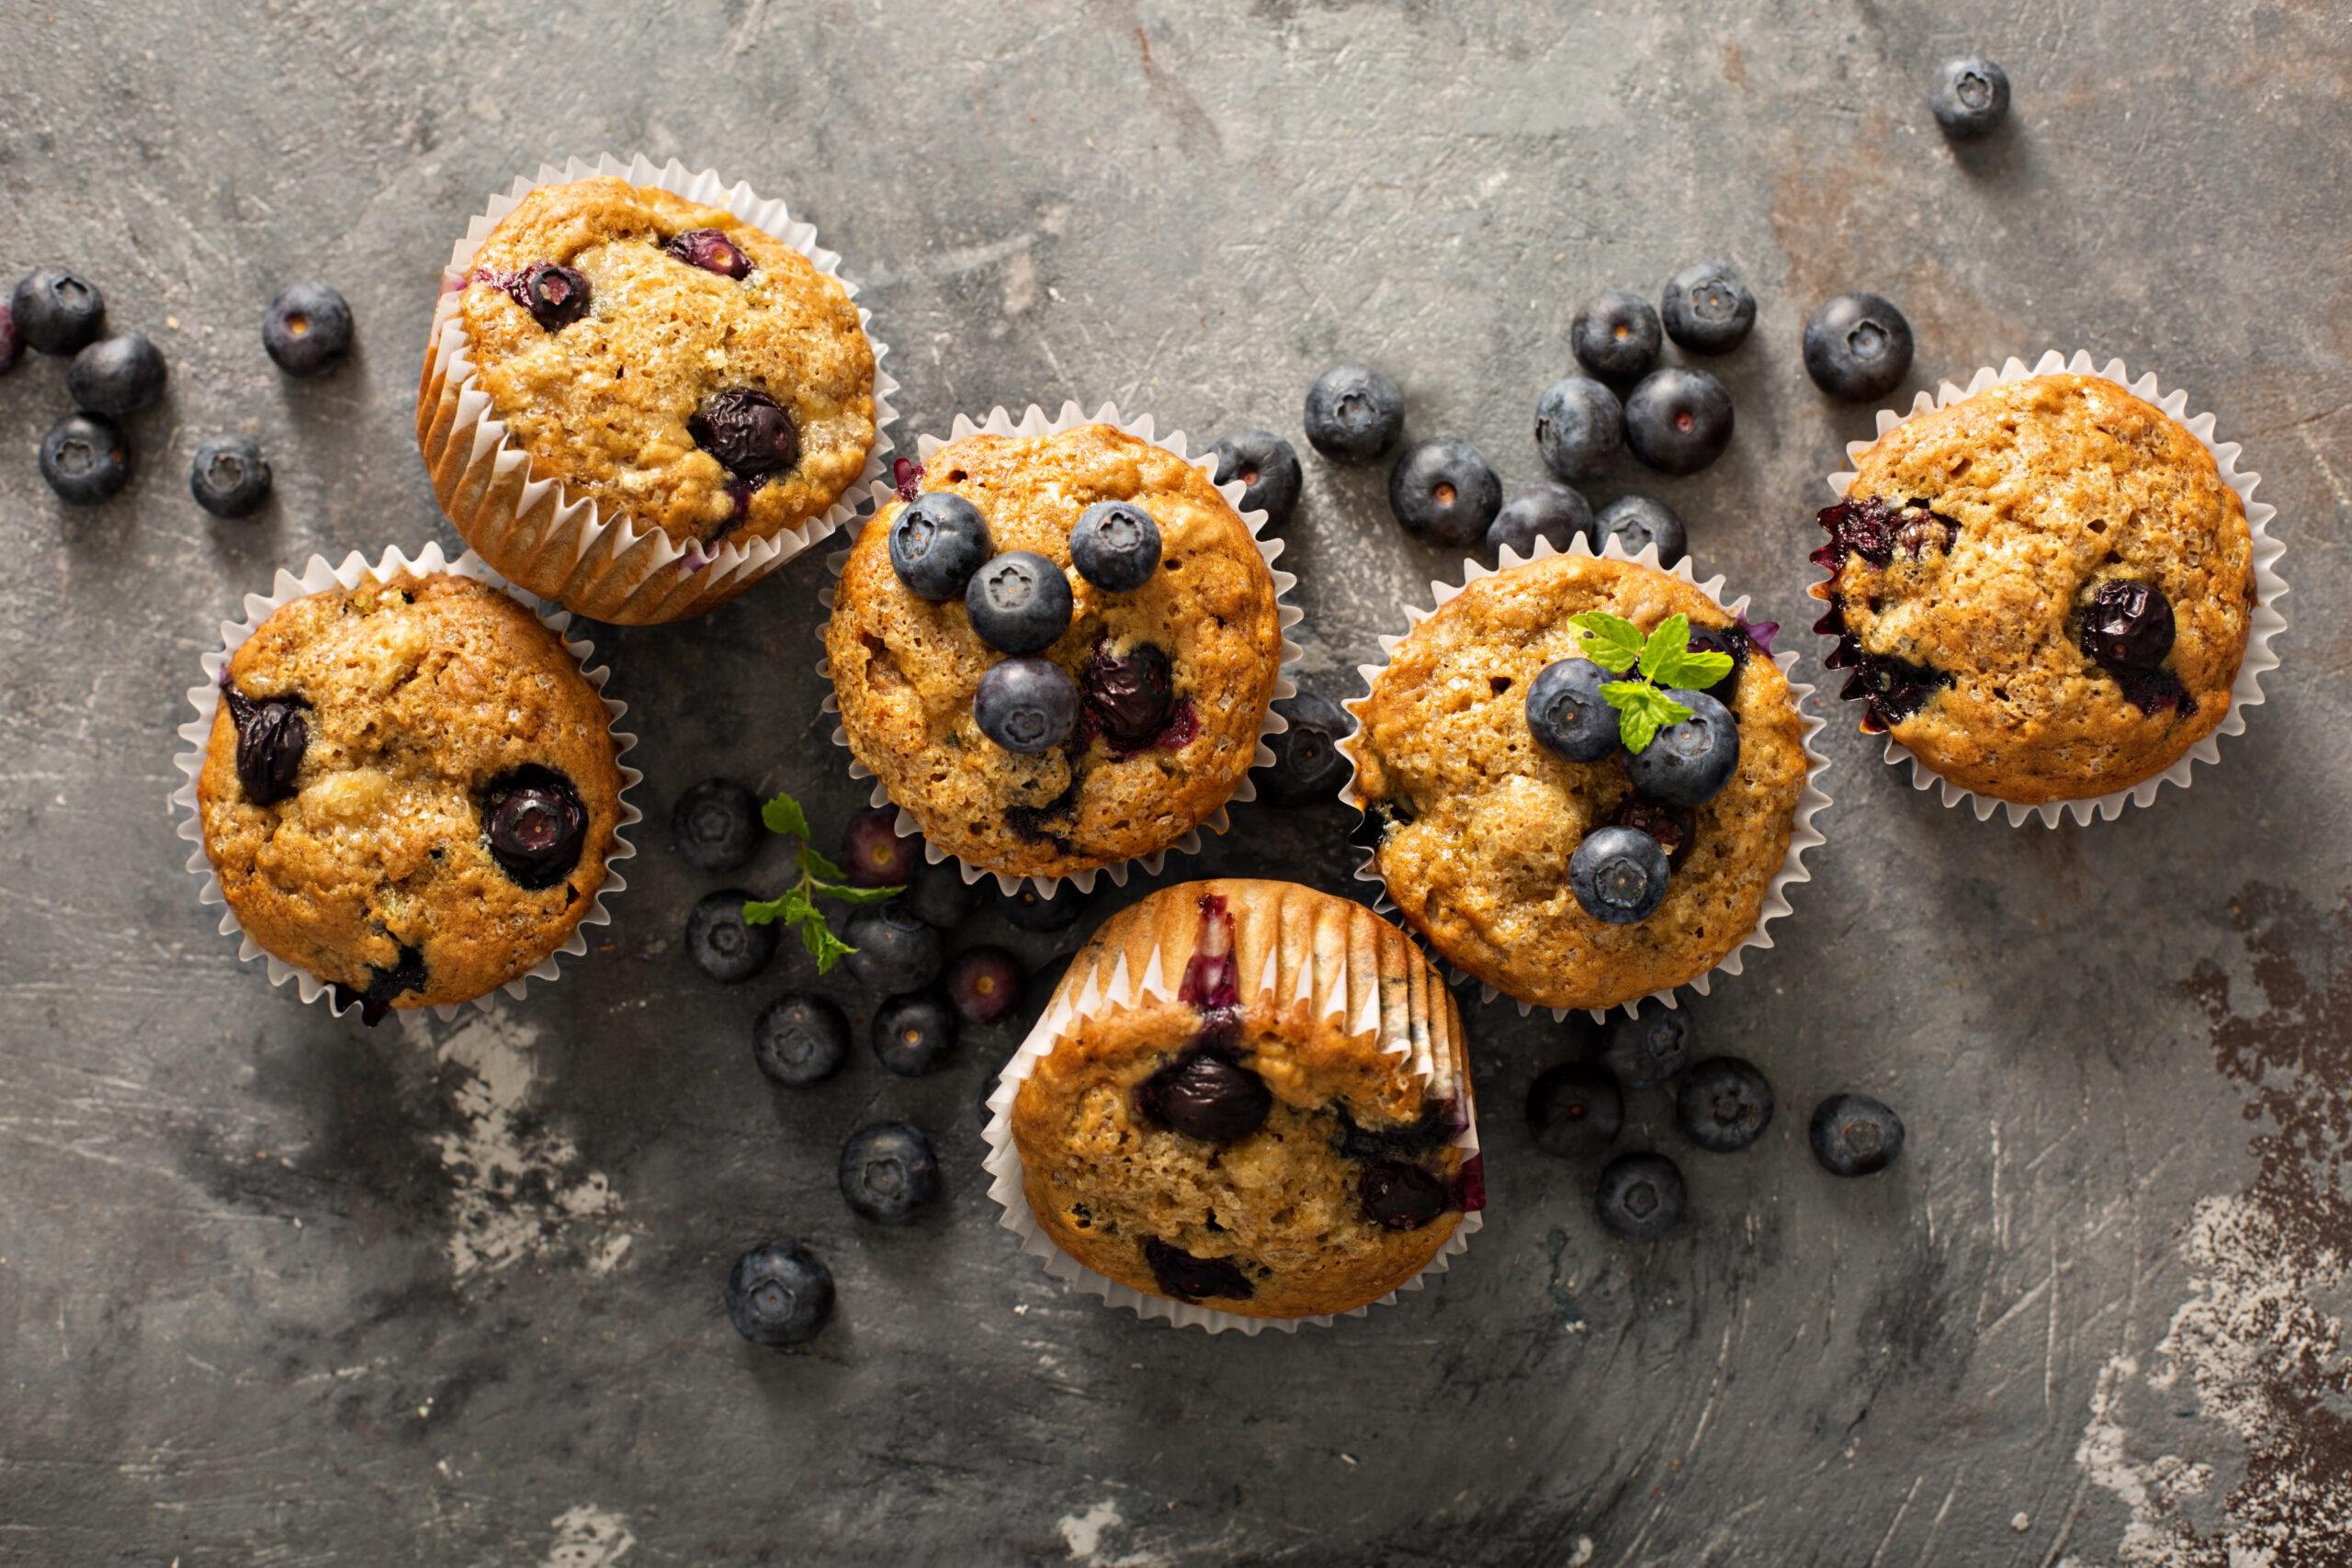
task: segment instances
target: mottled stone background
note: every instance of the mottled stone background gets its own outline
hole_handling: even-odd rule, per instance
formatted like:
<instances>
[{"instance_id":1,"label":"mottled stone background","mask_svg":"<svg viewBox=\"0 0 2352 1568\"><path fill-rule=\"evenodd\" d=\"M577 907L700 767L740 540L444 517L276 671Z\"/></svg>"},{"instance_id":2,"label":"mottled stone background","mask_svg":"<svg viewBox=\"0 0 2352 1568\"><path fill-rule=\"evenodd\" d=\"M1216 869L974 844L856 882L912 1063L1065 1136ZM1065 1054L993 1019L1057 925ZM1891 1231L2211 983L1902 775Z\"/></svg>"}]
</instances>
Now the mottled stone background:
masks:
<instances>
[{"instance_id":1,"label":"mottled stone background","mask_svg":"<svg viewBox=\"0 0 2352 1568\"><path fill-rule=\"evenodd\" d=\"M2352 1429L2339 1323L2352 1232L2338 1162L2352 1126L2343 556L2352 434L2345 168L2352 140L2352 22L2323 3L1622 5L990 3L0 5L0 274L71 263L172 358L170 398L132 422L140 473L114 503L66 509L37 479L37 437L66 408L60 364L30 361L0 388L0 1562L94 1563L1822 1564L2341 1564L2352 1557ZM974 1039L940 1077L893 1079L865 1056L817 1091L772 1093L748 1060L750 1020L797 971L722 990L679 951L683 912L707 887L650 823L591 957L493 1015L368 1032L271 989L200 908L164 804L197 657L278 564L449 536L413 448L412 399L438 268L487 192L549 158L604 150L679 158L788 198L845 257L904 387L899 440L996 403L1115 400L1200 438L1258 422L1295 435L1303 390L1332 361L1372 359L1407 389L1410 431L1474 438L1513 484L1538 477L1530 418L1583 295L1728 255L1762 300L1755 339L1720 367L1739 409L1732 452L1695 479L1615 473L1594 498L1648 488L1690 517L1697 564L1752 593L1820 674L1804 595L1823 478L1871 417L1814 393L1796 353L1804 316L1849 286L1897 299L1919 333L1916 385L2055 345L2154 367L2243 443L2290 550L2286 664L2219 767L2112 824L2017 830L1940 807L1835 715L1826 846L1773 949L1696 1006L1705 1043L1763 1064L1784 1111L1745 1156L1687 1155L1694 1220L1658 1246L1612 1245L1589 1214L1590 1173L1531 1151L1519 1103L1565 1032L1472 1003L1494 1207L1450 1277L1362 1321L1249 1341L1147 1326L1051 1281L993 1223L973 1097L1011 1032ZM631 714L649 816L713 772L800 793L831 829L859 801L818 710L819 549L706 621L598 635ZM1336 696L1451 559L1398 536L1377 473L1310 462L1286 565L1302 573L1306 684ZM840 1279L839 1318L808 1354L751 1349L725 1324L720 1282L739 1250L776 1232L808 1237ZM937 1213L899 1233L854 1220L832 1186L841 1139L884 1114L929 1128L949 1169ZM298 387L273 372L256 330L275 289L316 276L351 298L362 346L339 378ZM1250 807L1182 874L1272 867L1347 889L1342 812ZM1804 1111L1845 1086L1896 1104L1914 1141L1887 1178L1836 1183L1804 1152ZM1972 45L2007 63L2017 113L1996 141L1956 152L1923 106L1933 62ZM187 496L192 446L224 429L258 432L277 467L277 502L254 524L212 522ZM1681 1148L1663 1095L1637 1096L1624 1145Z\"/></svg>"}]
</instances>

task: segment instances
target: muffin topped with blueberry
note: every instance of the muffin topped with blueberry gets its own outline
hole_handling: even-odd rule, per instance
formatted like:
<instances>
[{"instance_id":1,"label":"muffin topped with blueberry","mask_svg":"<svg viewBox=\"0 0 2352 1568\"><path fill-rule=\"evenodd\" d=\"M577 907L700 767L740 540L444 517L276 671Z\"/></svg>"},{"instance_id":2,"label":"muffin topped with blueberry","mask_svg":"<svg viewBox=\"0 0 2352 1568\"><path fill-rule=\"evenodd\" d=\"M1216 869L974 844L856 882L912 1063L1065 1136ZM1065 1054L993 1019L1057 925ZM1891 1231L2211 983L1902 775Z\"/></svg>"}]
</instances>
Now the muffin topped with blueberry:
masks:
<instances>
[{"instance_id":1,"label":"muffin topped with blueberry","mask_svg":"<svg viewBox=\"0 0 2352 1568\"><path fill-rule=\"evenodd\" d=\"M253 942L332 987L339 1005L358 1003L371 1024L390 1010L463 1002L528 974L565 943L596 900L621 818L622 777L604 702L558 637L509 595L468 576L405 573L293 599L275 611L231 657L196 791L202 842L232 911Z\"/></svg>"},{"instance_id":2,"label":"muffin topped with blueberry","mask_svg":"<svg viewBox=\"0 0 2352 1568\"><path fill-rule=\"evenodd\" d=\"M1072 876L1165 849L1214 816L1248 774L1277 681L1283 647L1274 580L1248 528L1199 465L1105 423L1044 436L966 435L937 449L901 500L883 508L847 556L825 638L846 743L938 849L1001 876Z\"/></svg>"},{"instance_id":3,"label":"muffin topped with blueberry","mask_svg":"<svg viewBox=\"0 0 2352 1568\"><path fill-rule=\"evenodd\" d=\"M607 175L532 189L479 245L457 305L490 410L530 458L534 477L560 480L569 499L593 498L607 517L623 514L683 544L763 538L822 517L859 477L876 440L875 356L846 289L792 246L726 211Z\"/></svg>"},{"instance_id":4,"label":"muffin topped with blueberry","mask_svg":"<svg viewBox=\"0 0 2352 1568\"><path fill-rule=\"evenodd\" d=\"M1040 1055L1010 1067L1016 1087L996 1091L990 1169L1018 1181L997 1189L1001 1201L1024 1204L1044 1235L1081 1265L1138 1292L1249 1317L1288 1318L1354 1311L1416 1278L1485 1201L1463 1032L1455 1003L1406 935L1354 903L1289 883L1219 879L1170 886L1111 917L1073 959L1046 1017L1057 1032Z\"/></svg>"},{"instance_id":5,"label":"muffin topped with blueberry","mask_svg":"<svg viewBox=\"0 0 2352 1568\"><path fill-rule=\"evenodd\" d=\"M1692 981L1747 940L1790 847L1809 768L1794 693L1768 652L1772 627L1738 620L1689 581L1634 561L1554 555L1473 581L1405 636L1353 709L1361 728L1341 744L1357 769L1347 797L1363 811L1363 840L1403 919L1458 969L1519 1000L1554 1008L1606 1009Z\"/></svg>"},{"instance_id":6,"label":"muffin topped with blueberry","mask_svg":"<svg viewBox=\"0 0 2352 1568\"><path fill-rule=\"evenodd\" d=\"M1851 671L1842 695L1861 702L1864 730L1888 733L1951 784L2022 805L2091 797L2128 788L2167 770L2222 721L2245 649L2256 592L2246 509L2202 442L2163 411L2102 377L2060 373L1998 385L1894 427L1860 454L1846 499L1819 514L1831 540L1813 556L1831 575L1812 592L1832 606L1815 628L1838 639L1826 663Z\"/></svg>"}]
</instances>

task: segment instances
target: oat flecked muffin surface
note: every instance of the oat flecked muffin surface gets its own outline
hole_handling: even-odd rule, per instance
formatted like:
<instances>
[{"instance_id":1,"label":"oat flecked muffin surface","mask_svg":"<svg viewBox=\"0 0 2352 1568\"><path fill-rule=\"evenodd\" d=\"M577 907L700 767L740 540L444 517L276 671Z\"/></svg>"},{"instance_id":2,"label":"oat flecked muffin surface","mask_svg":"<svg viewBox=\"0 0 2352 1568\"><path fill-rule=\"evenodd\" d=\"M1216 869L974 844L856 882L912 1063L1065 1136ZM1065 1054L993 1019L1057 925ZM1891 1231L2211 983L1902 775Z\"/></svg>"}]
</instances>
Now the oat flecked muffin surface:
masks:
<instances>
[{"instance_id":1,"label":"oat flecked muffin surface","mask_svg":"<svg viewBox=\"0 0 2352 1568\"><path fill-rule=\"evenodd\" d=\"M618 509L679 542L762 538L820 517L859 477L875 440L875 357L847 291L789 245L724 211L608 175L534 188L485 237L458 304L482 389L540 478L560 479L569 497L593 496L608 514ZM713 452L725 446L695 425L723 393L763 392L789 415L798 455L787 468L734 473ZM588 282L587 306L575 319L545 324L517 299L535 267L574 268ZM715 230L751 264L740 278L670 253L672 241Z\"/></svg>"},{"instance_id":2,"label":"oat flecked muffin surface","mask_svg":"<svg viewBox=\"0 0 2352 1568\"><path fill-rule=\"evenodd\" d=\"M1853 671L1843 694L1864 702L1863 728L1886 731L1951 784L2002 800L2028 804L2096 796L2132 786L2167 769L2225 718L2256 603L2251 536L2242 499L2222 479L2212 455L2181 423L2102 377L2056 373L1997 386L1894 427L1860 456L1846 501L1820 514L1832 540L1814 556L1832 575L1814 592L1832 605L1816 628L1839 639L1827 663Z\"/></svg>"},{"instance_id":3,"label":"oat flecked muffin surface","mask_svg":"<svg viewBox=\"0 0 2352 1568\"><path fill-rule=\"evenodd\" d=\"M1215 814L1247 775L1280 671L1283 641L1273 578L1247 527L1199 466L1107 424L1086 424L1050 437L967 436L942 446L926 463L921 488L959 493L982 513L994 552L1035 550L1062 567L1075 601L1069 629L1040 655L1071 673L1082 694L1078 727L1066 744L1035 755L1016 755L988 739L972 718L972 700L982 674L1001 657L974 634L961 596L933 604L910 592L892 568L887 537L904 502L888 504L860 535L844 566L825 640L847 743L933 845L983 869L1011 876L1067 876L1164 849ZM1082 511L1098 501L1130 501L1149 512L1162 536L1161 562L1139 590L1114 594L1096 588L1072 569L1069 537ZM1104 659L1130 657L1144 643L1167 655L1174 698L1165 728L1142 747L1117 746L1095 718L1090 675Z\"/></svg>"},{"instance_id":4,"label":"oat flecked muffin surface","mask_svg":"<svg viewBox=\"0 0 2352 1568\"><path fill-rule=\"evenodd\" d=\"M362 1003L371 1023L388 1009L463 1002L526 974L566 942L602 886L620 816L621 777L604 703L556 637L506 593L462 575L407 574L305 596L280 605L232 657L197 789L202 842L235 918L257 944Z\"/></svg>"},{"instance_id":5,"label":"oat flecked muffin surface","mask_svg":"<svg viewBox=\"0 0 2352 1568\"><path fill-rule=\"evenodd\" d=\"M1484 1200L1464 1037L1453 1000L1406 935L1357 905L1292 883L1218 879L1168 887L1105 921L1073 961L1057 995L1075 1002L1124 978L1149 987L1081 1010L1014 1091L1009 1118L1027 1204L1046 1235L1080 1263L1132 1289L1252 1317L1288 1318L1354 1310L1413 1280Z\"/></svg>"},{"instance_id":6,"label":"oat flecked muffin surface","mask_svg":"<svg viewBox=\"0 0 2352 1568\"><path fill-rule=\"evenodd\" d=\"M1357 766L1350 798L1366 811L1377 867L1401 916L1450 963L1510 997L1551 1008L1605 1009L1690 981L1727 956L1753 930L1792 838L1807 771L1803 722L1785 676L1736 630L1733 618L1690 583L1637 562L1554 555L1475 581L1413 628L1352 708L1362 724L1341 745ZM1692 811L1692 832L1675 858L1663 904L1637 924L1608 925L1587 914L1570 889L1569 861L1587 833L1616 822L1635 794L1619 761L1571 762L1534 741L1524 711L1529 685L1549 663L1580 656L1570 615L1606 611L1648 632L1678 612L1695 628L1730 629L1739 649L1730 707L1741 735L1737 765L1724 787Z\"/></svg>"}]
</instances>

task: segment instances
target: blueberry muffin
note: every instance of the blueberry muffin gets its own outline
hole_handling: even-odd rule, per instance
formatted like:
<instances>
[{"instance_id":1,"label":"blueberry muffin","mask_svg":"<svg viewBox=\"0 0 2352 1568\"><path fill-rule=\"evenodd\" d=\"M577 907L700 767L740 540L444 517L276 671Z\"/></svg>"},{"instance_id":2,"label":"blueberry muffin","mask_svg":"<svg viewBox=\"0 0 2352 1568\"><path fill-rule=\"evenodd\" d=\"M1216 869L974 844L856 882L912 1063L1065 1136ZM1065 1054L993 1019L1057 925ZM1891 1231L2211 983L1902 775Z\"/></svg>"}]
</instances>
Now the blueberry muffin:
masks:
<instances>
[{"instance_id":1,"label":"blueberry muffin","mask_svg":"<svg viewBox=\"0 0 2352 1568\"><path fill-rule=\"evenodd\" d=\"M1862 703L1862 728L1887 732L1950 783L2004 801L2029 804L2097 796L2130 787L2168 769L2225 718L2256 604L2251 537L2242 499L2222 479L2212 454L2179 423L2110 380L2055 373L1996 386L1894 427L1862 453L1846 499L1819 515L1832 540L1813 557L1831 573L1813 592L1832 606L1815 628L1838 639L1826 663L1852 671L1841 694Z\"/></svg>"},{"instance_id":2,"label":"blueberry muffin","mask_svg":"<svg viewBox=\"0 0 2352 1568\"><path fill-rule=\"evenodd\" d=\"M1605 1009L1694 980L1736 950L1752 931L1790 845L1807 773L1803 722L1787 679L1729 614L1689 581L1636 562L1573 555L1548 557L1472 581L1403 637L1364 696L1349 705L1361 719L1358 733L1340 743L1357 769L1347 797L1366 813L1360 833L1403 919L1453 965L1516 999L1557 1009ZM1539 678L1581 653L1572 615L1614 615L1647 634L1678 614L1689 618L1691 644L1730 655L1731 671L1709 688L1733 750L1705 797L1686 804L1636 787L1636 769L1613 743L1591 761L1577 761L1537 740L1529 713ZM1577 878L1587 850L1627 840L1623 829L1657 844L1648 909L1628 921L1596 914Z\"/></svg>"},{"instance_id":3,"label":"blueberry muffin","mask_svg":"<svg viewBox=\"0 0 2352 1568\"><path fill-rule=\"evenodd\" d=\"M1007 877L1074 875L1165 849L1215 814L1247 775L1279 675L1283 641L1274 580L1248 529L1200 466L1105 423L1040 437L970 434L940 447L924 467L917 493L884 507L847 556L825 637L846 743L936 848Z\"/></svg>"},{"instance_id":4,"label":"blueberry muffin","mask_svg":"<svg viewBox=\"0 0 2352 1568\"><path fill-rule=\"evenodd\" d=\"M847 291L791 246L723 210L608 175L532 189L482 241L456 304L490 410L530 458L534 477L560 480L569 499L594 498L607 517L622 514L682 544L764 538L822 517L859 477L876 440L875 356ZM421 420L442 418L436 400L420 400ZM448 452L442 460L463 466L471 453Z\"/></svg>"},{"instance_id":5,"label":"blueberry muffin","mask_svg":"<svg viewBox=\"0 0 2352 1568\"><path fill-rule=\"evenodd\" d=\"M525 976L564 944L596 899L620 818L622 779L604 704L557 637L507 594L464 575L407 573L294 599L275 610L230 660L197 788L201 841L236 919L259 946L333 987L339 1007L357 1001L371 1024L390 1010L463 1002Z\"/></svg>"},{"instance_id":6,"label":"blueberry muffin","mask_svg":"<svg viewBox=\"0 0 2352 1568\"><path fill-rule=\"evenodd\" d=\"M1289 1318L1353 1311L1414 1280L1484 1200L1464 1035L1453 1000L1406 935L1353 903L1279 881L1215 880L1168 887L1107 920L1071 962L1047 1018L1066 1005L1079 1010L1012 1094L1008 1118L1026 1204L1046 1235L1079 1263L1134 1290L1251 1317ZM1109 987L1131 982L1132 1005L1092 1000Z\"/></svg>"}]
</instances>

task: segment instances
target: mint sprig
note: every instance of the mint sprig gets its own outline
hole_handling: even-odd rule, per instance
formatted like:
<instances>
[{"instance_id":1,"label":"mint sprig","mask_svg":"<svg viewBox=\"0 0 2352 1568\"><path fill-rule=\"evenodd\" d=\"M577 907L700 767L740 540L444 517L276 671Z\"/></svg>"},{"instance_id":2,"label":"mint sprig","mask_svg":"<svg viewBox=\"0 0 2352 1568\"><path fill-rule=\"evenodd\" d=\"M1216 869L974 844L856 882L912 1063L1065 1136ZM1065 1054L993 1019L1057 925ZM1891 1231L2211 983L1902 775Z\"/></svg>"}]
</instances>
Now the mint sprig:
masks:
<instances>
[{"instance_id":1,"label":"mint sprig","mask_svg":"<svg viewBox=\"0 0 2352 1568\"><path fill-rule=\"evenodd\" d=\"M821 897L860 907L881 903L903 892L903 886L866 888L848 885L844 872L810 846L811 831L803 807L788 794L779 793L762 807L763 821L778 835L788 834L801 840L796 860L801 874L799 882L774 899L746 901L741 913L746 924L759 925L779 921L798 929L805 949L814 957L821 976L843 956L856 950L837 939L815 900Z\"/></svg>"},{"instance_id":2,"label":"mint sprig","mask_svg":"<svg viewBox=\"0 0 2352 1568\"><path fill-rule=\"evenodd\" d=\"M1691 650L1688 615L1674 614L1645 636L1631 621L1596 610L1568 617L1584 656L1611 673L1638 672L1638 678L1603 683L1601 696L1620 712L1620 739L1628 751L1639 754L1661 728L1691 717L1692 710L1668 694L1668 689L1703 690L1731 672L1732 656L1714 650Z\"/></svg>"}]
</instances>

